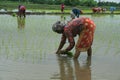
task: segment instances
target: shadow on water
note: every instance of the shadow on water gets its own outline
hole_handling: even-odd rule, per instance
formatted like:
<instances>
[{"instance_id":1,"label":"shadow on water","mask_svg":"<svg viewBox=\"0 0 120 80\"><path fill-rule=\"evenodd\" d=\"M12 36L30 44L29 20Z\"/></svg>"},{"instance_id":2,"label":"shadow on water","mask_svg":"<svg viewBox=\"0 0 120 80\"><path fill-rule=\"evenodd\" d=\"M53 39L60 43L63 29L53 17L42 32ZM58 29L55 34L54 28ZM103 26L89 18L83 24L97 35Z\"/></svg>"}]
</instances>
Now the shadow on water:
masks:
<instances>
[{"instance_id":1,"label":"shadow on water","mask_svg":"<svg viewBox=\"0 0 120 80\"><path fill-rule=\"evenodd\" d=\"M17 17L18 28L21 29L25 28L25 18L23 18Z\"/></svg>"},{"instance_id":2,"label":"shadow on water","mask_svg":"<svg viewBox=\"0 0 120 80\"><path fill-rule=\"evenodd\" d=\"M57 58L59 66L60 73L58 74L60 75L57 75L53 77L56 78L58 76L59 76L59 79L62 80L91 80L91 67L90 69L91 63L91 57L87 57L87 58L84 64L81 63L77 60L71 60L70 58L66 57L64 57L58 56L58 60Z\"/></svg>"}]
</instances>

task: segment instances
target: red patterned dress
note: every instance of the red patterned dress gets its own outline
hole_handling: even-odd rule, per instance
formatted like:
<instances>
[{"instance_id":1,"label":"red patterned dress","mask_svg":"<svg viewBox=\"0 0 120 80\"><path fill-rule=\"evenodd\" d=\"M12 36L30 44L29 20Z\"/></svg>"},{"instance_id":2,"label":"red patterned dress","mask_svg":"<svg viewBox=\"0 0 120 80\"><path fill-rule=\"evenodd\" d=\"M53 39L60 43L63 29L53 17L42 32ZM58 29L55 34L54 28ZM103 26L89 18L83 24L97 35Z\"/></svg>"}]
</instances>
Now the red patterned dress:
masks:
<instances>
[{"instance_id":1,"label":"red patterned dress","mask_svg":"<svg viewBox=\"0 0 120 80\"><path fill-rule=\"evenodd\" d=\"M61 4L61 12L64 12L65 5L63 4Z\"/></svg>"},{"instance_id":2,"label":"red patterned dress","mask_svg":"<svg viewBox=\"0 0 120 80\"><path fill-rule=\"evenodd\" d=\"M18 14L20 17L23 16L25 17L26 15L25 16L26 7L21 5L18 7L19 12L18 10Z\"/></svg>"},{"instance_id":3,"label":"red patterned dress","mask_svg":"<svg viewBox=\"0 0 120 80\"><path fill-rule=\"evenodd\" d=\"M74 47L75 43L74 38L78 33L79 37L76 45L76 50L81 51L87 51L91 46L93 41L95 29L96 27L93 21L88 18L82 17L83 18L78 18L74 19L67 24L64 29L64 33L63 31L61 42L59 48L60 50L62 48L66 41L67 38L69 42L70 43L68 47L64 50L69 51Z\"/></svg>"}]
</instances>

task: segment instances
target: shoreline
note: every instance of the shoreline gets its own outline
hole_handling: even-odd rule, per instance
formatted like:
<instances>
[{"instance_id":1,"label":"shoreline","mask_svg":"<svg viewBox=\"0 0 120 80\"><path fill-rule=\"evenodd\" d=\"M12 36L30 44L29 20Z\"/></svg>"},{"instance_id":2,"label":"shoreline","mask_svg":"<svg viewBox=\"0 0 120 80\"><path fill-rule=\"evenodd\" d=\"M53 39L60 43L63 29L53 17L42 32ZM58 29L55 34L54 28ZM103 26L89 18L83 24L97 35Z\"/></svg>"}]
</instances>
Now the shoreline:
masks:
<instances>
[{"instance_id":1,"label":"shoreline","mask_svg":"<svg viewBox=\"0 0 120 80\"><path fill-rule=\"evenodd\" d=\"M71 14L69 13L65 12L67 13L55 12L47 12L49 13L43 12L26 12L26 15L37 15L50 14L57 14L55 15L59 14L57 15L62 14ZM120 15L120 13L84 13L79 15L90 15L95 14L106 15L110 14L109 15L113 14L118 15ZM0 14L8 14L12 15L14 13L18 14L16 13L18 12L0 12Z\"/></svg>"}]
</instances>

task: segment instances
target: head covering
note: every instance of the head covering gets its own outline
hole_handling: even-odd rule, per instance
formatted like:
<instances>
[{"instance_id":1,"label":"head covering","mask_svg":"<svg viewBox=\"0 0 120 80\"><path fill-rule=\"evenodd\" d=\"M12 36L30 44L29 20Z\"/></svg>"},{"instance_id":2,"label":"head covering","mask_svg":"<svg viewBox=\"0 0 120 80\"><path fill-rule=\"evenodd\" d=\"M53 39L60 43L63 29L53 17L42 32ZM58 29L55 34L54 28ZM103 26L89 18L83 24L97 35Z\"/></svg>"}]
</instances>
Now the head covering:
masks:
<instances>
[{"instance_id":1,"label":"head covering","mask_svg":"<svg viewBox=\"0 0 120 80\"><path fill-rule=\"evenodd\" d=\"M64 28L65 24L64 24L59 21L58 21L54 23L52 27L52 29L53 31L58 33L62 33Z\"/></svg>"}]
</instances>

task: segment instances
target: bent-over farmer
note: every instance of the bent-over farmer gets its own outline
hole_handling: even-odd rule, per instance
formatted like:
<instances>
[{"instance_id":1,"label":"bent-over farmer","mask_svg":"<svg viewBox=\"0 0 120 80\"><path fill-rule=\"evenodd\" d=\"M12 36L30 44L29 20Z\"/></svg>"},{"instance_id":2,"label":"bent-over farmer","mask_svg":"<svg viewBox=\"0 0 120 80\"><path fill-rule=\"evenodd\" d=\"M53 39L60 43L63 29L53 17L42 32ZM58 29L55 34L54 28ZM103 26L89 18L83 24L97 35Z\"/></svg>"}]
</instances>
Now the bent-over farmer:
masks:
<instances>
[{"instance_id":1,"label":"bent-over farmer","mask_svg":"<svg viewBox=\"0 0 120 80\"><path fill-rule=\"evenodd\" d=\"M57 22L53 24L52 29L53 31L57 33L62 34L61 41L57 50L56 54L64 54L64 53L69 51L72 50L75 45L75 41L74 38L77 34L79 36L78 40L76 44L75 50L74 59L77 59L79 57L80 53L80 52L87 51L88 56L91 56L92 54L92 48L91 48L93 41L95 29L96 27L93 21L88 18L82 17L80 18L78 18L74 19L68 23L66 24L68 25L63 24L59 21L57 21ZM68 47L62 50L63 47L67 39L68 39L69 45Z\"/></svg>"},{"instance_id":2,"label":"bent-over farmer","mask_svg":"<svg viewBox=\"0 0 120 80\"><path fill-rule=\"evenodd\" d=\"M22 15L25 19L26 16L26 12L25 14L26 10L26 7L22 5L19 5L18 8L18 15L21 19Z\"/></svg>"}]
</instances>

